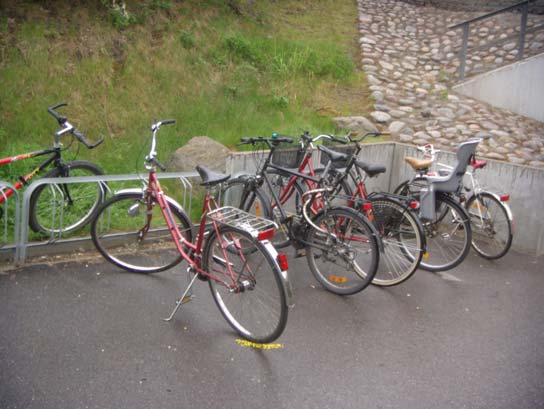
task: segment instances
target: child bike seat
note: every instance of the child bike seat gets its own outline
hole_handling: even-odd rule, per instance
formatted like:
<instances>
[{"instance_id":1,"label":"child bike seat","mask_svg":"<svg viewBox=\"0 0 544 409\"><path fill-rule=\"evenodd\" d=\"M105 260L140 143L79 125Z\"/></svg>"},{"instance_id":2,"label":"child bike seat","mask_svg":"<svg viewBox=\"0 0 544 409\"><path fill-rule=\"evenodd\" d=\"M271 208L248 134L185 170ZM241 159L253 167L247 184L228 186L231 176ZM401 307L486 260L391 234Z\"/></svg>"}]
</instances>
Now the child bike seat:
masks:
<instances>
[{"instance_id":1,"label":"child bike seat","mask_svg":"<svg viewBox=\"0 0 544 409\"><path fill-rule=\"evenodd\" d=\"M200 185L205 186L212 186L223 182L229 179L231 175L226 175L221 173L215 172L203 166L197 165L196 169L200 175L202 182Z\"/></svg>"}]
</instances>

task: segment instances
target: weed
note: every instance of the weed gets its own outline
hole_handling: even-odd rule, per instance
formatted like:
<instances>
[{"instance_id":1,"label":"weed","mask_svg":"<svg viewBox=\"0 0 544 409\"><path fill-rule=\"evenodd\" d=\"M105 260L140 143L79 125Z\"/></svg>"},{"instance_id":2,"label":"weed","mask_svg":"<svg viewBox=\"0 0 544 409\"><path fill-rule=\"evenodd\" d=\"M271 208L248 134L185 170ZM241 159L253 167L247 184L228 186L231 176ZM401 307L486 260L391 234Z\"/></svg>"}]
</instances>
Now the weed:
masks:
<instances>
[{"instance_id":1,"label":"weed","mask_svg":"<svg viewBox=\"0 0 544 409\"><path fill-rule=\"evenodd\" d=\"M194 34L192 32L188 31L182 30L179 37L180 41L182 45L185 49L189 49L194 48L196 43Z\"/></svg>"}]
</instances>

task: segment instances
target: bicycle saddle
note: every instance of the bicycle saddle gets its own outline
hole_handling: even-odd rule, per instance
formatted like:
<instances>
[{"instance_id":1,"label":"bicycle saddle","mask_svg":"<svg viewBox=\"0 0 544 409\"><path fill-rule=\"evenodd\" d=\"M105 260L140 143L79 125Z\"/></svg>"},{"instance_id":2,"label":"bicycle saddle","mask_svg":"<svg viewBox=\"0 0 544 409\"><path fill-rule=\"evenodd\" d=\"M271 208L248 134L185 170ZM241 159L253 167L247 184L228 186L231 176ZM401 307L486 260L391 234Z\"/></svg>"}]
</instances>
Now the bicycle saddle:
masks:
<instances>
[{"instance_id":1,"label":"bicycle saddle","mask_svg":"<svg viewBox=\"0 0 544 409\"><path fill-rule=\"evenodd\" d=\"M230 175L226 175L221 173L215 172L201 165L196 165L196 169L202 179L202 183L199 185L206 186L212 186L218 184L227 180L230 178Z\"/></svg>"},{"instance_id":2,"label":"bicycle saddle","mask_svg":"<svg viewBox=\"0 0 544 409\"><path fill-rule=\"evenodd\" d=\"M386 172L386 167L382 165L369 164L359 160L357 160L353 163L364 171L365 171L369 177L372 177L382 173ZM328 155L332 162L346 162L352 155L337 152L330 149L322 145L318 145L318 149Z\"/></svg>"},{"instance_id":3,"label":"bicycle saddle","mask_svg":"<svg viewBox=\"0 0 544 409\"><path fill-rule=\"evenodd\" d=\"M337 152L331 149L330 149L323 145L318 145L318 149L323 152L329 157L332 162L341 162L346 161L349 159L350 155L343 153Z\"/></svg>"},{"instance_id":4,"label":"bicycle saddle","mask_svg":"<svg viewBox=\"0 0 544 409\"><path fill-rule=\"evenodd\" d=\"M408 156L406 157L405 158L405 162L409 164L414 170L425 170L430 168L432 164L432 160L430 159L420 159Z\"/></svg>"},{"instance_id":5,"label":"bicycle saddle","mask_svg":"<svg viewBox=\"0 0 544 409\"><path fill-rule=\"evenodd\" d=\"M381 165L369 164L359 160L356 160L354 165L362 169L369 177L373 177L381 173L385 173L387 168L383 165Z\"/></svg>"}]
</instances>

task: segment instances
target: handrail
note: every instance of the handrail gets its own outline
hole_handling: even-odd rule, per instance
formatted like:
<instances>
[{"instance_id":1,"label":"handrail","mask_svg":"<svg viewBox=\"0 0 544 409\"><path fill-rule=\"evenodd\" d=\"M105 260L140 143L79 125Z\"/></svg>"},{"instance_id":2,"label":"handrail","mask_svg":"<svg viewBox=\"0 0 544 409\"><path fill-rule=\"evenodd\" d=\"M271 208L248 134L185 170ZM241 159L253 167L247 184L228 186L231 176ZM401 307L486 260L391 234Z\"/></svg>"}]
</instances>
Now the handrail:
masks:
<instances>
[{"instance_id":1,"label":"handrail","mask_svg":"<svg viewBox=\"0 0 544 409\"><path fill-rule=\"evenodd\" d=\"M519 60L523 59L525 43L525 38L527 31L527 19L529 4L538 0L526 0L510 6L474 18L448 27L451 30L459 28L463 29L462 46L459 52L460 63L458 72L460 80L464 80L465 76L466 61L468 44L469 29L470 23L472 23L486 19L502 13L521 8L521 13L520 32L519 34L517 59ZM515 36L511 36L501 40L501 42L514 37Z\"/></svg>"},{"instance_id":2,"label":"handrail","mask_svg":"<svg viewBox=\"0 0 544 409\"><path fill-rule=\"evenodd\" d=\"M525 0L510 6L497 10L488 13L465 21L452 26L449 26L448 29L451 30L461 27L465 24L483 20L501 13L516 9L520 7L526 3L532 3L538 0Z\"/></svg>"}]
</instances>

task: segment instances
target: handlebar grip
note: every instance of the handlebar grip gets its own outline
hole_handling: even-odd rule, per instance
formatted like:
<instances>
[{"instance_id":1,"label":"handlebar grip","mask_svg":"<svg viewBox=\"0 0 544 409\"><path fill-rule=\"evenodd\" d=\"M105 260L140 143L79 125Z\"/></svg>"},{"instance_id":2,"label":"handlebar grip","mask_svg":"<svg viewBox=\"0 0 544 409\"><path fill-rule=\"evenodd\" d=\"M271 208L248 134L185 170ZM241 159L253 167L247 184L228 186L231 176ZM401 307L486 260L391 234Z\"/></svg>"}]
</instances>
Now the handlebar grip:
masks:
<instances>
[{"instance_id":1,"label":"handlebar grip","mask_svg":"<svg viewBox=\"0 0 544 409\"><path fill-rule=\"evenodd\" d=\"M336 136L331 135L331 139L334 141L339 142L337 143L347 144L348 142L348 140L336 137Z\"/></svg>"},{"instance_id":2,"label":"handlebar grip","mask_svg":"<svg viewBox=\"0 0 544 409\"><path fill-rule=\"evenodd\" d=\"M166 119L168 120L163 120L161 121L161 125L166 125L175 123L177 121L174 119Z\"/></svg>"},{"instance_id":3,"label":"handlebar grip","mask_svg":"<svg viewBox=\"0 0 544 409\"><path fill-rule=\"evenodd\" d=\"M151 161L153 163L159 167L162 171L166 171L166 167L156 158L152 158Z\"/></svg>"},{"instance_id":4,"label":"handlebar grip","mask_svg":"<svg viewBox=\"0 0 544 409\"><path fill-rule=\"evenodd\" d=\"M274 143L293 143L293 138L287 137L275 137L277 138L273 138L272 141Z\"/></svg>"},{"instance_id":5,"label":"handlebar grip","mask_svg":"<svg viewBox=\"0 0 544 409\"><path fill-rule=\"evenodd\" d=\"M67 106L67 103L63 102L54 105L47 108L48 113L50 114L57 119L57 121L62 125L65 121L66 123L66 117L60 115L54 110L60 107Z\"/></svg>"},{"instance_id":6,"label":"handlebar grip","mask_svg":"<svg viewBox=\"0 0 544 409\"><path fill-rule=\"evenodd\" d=\"M104 136L101 136L99 140L97 142L90 144L82 132L76 129L75 128L72 132L73 135L82 143L89 149L92 149L96 147L101 144L104 140Z\"/></svg>"},{"instance_id":7,"label":"handlebar grip","mask_svg":"<svg viewBox=\"0 0 544 409\"><path fill-rule=\"evenodd\" d=\"M247 137L243 137L240 139L240 143L243 144L248 144L252 142L252 138Z\"/></svg>"}]
</instances>

